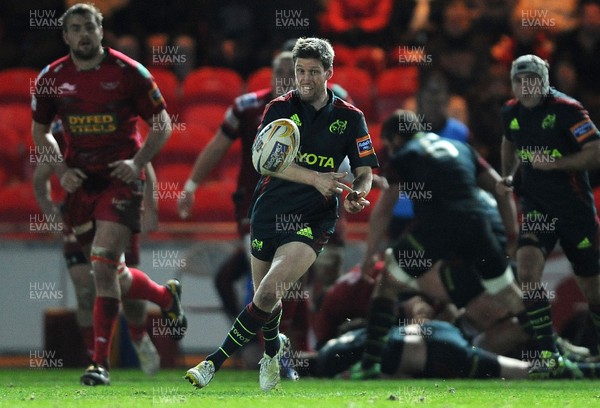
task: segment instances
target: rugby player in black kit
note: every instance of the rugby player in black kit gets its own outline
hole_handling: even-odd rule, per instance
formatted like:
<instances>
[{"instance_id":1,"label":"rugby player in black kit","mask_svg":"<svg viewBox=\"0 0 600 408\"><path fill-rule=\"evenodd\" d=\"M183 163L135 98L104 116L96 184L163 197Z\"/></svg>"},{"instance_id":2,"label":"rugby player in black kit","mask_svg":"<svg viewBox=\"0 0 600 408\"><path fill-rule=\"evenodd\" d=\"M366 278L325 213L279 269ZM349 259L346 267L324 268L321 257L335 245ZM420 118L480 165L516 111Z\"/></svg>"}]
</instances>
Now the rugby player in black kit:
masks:
<instances>
[{"instance_id":1,"label":"rugby player in black kit","mask_svg":"<svg viewBox=\"0 0 600 408\"><path fill-rule=\"evenodd\" d=\"M259 130L277 118L288 118L294 121L300 130L300 152L296 161L282 172L260 178L251 207L251 221L252 273L255 292L252 302L240 313L221 346L204 361L186 372L185 378L198 388L206 386L223 363L231 354L245 345L262 329L265 341L265 353L260 362L259 384L262 391L269 391L279 384L279 360L286 346L285 341L280 341L279 322L281 315L281 300L286 290L308 270L334 230L338 216L338 203L344 190L349 191L342 204L347 212L359 212L370 203L365 198L370 191L372 182L372 168L379 166L363 115L360 110L336 97L327 88L327 82L333 75L334 51L328 41L316 38L300 38L292 51L295 68L296 89L274 100L266 107ZM346 156L349 160L355 178L351 189L340 181L346 175L336 171ZM291 219L296 228L288 228Z\"/></svg>"},{"instance_id":2,"label":"rugby player in black kit","mask_svg":"<svg viewBox=\"0 0 600 408\"><path fill-rule=\"evenodd\" d=\"M550 87L547 62L534 55L524 55L513 61L511 72L512 88L516 98L507 102L502 109L504 133L502 148L502 170L504 179L496 188L508 194L512 192L512 177L519 170L521 180L518 186L522 211L516 260L525 302L542 358L549 360L544 369L531 373L543 377L552 377L570 361L561 358L556 346L548 297L541 280L545 260L558 241L571 264L584 295L588 301L590 313L598 336L600 340L600 277L598 242L598 221L587 171L600 165L600 134L584 107L576 100Z\"/></svg>"}]
</instances>

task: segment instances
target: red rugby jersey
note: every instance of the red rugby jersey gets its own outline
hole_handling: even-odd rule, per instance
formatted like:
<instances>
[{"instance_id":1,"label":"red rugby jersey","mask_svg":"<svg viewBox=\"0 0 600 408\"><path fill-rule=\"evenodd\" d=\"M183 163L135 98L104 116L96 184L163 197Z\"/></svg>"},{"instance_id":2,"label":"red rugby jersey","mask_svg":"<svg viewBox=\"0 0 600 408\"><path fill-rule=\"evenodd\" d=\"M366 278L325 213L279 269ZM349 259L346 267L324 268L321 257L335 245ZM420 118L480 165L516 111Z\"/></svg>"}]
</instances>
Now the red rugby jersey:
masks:
<instances>
[{"instance_id":1,"label":"red rugby jersey","mask_svg":"<svg viewBox=\"0 0 600 408\"><path fill-rule=\"evenodd\" d=\"M86 173L108 177L111 171L107 165L113 161L133 158L141 145L141 139L136 127L138 116L147 121L166 107L164 100L149 71L140 63L115 50L106 47L104 60L95 68L83 71L78 70L69 55L59 59L44 68L37 78L32 102L33 120L43 124L50 124L56 115L62 120L66 142L65 161L68 166L82 169Z\"/></svg>"}]
</instances>

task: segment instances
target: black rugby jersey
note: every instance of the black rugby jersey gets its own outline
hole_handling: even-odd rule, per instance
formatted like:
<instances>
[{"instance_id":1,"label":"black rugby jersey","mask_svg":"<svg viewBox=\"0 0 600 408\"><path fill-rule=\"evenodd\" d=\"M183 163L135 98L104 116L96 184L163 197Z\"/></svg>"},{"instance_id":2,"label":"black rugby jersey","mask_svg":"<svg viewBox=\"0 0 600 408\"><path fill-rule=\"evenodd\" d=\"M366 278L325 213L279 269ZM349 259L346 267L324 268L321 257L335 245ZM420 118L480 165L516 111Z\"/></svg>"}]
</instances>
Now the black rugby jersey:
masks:
<instances>
[{"instance_id":1,"label":"black rugby jersey","mask_svg":"<svg viewBox=\"0 0 600 408\"><path fill-rule=\"evenodd\" d=\"M363 114L359 109L335 96L328 90L329 102L317 112L311 104L301 101L298 91L291 91L271 101L266 107L259 130L274 120L281 118L288 118L294 121L300 130L300 151L296 159L298 165L319 172L335 172L347 155L352 169L363 166L378 167L377 159ZM251 222L254 227L267 227L276 221L276 217L285 214L291 214L303 223L338 218L338 196L325 197L313 186L293 182L270 176L262 176L256 187L251 208Z\"/></svg>"},{"instance_id":2,"label":"black rugby jersey","mask_svg":"<svg viewBox=\"0 0 600 408\"><path fill-rule=\"evenodd\" d=\"M401 194L405 195L413 202L415 217L427 219L445 219L449 213L464 212L477 212L481 214L486 213L486 207L481 200L477 180L479 174L489 168L489 164L476 153L474 149L465 143L440 137L433 133L418 133L391 156L389 171L395 171L390 180L398 181Z\"/></svg>"},{"instance_id":3,"label":"black rugby jersey","mask_svg":"<svg viewBox=\"0 0 600 408\"><path fill-rule=\"evenodd\" d=\"M509 101L502 107L502 117L504 136L513 143L521 162L521 173L522 179L519 189L523 197L540 209L552 216L570 218L575 215L596 214L587 171L547 171L537 170L532 167L532 160L555 160L560 157L579 152L584 144L598 139L600 134L584 108L578 101L552 88L548 96L537 106L531 109L525 108L516 98Z\"/></svg>"}]
</instances>

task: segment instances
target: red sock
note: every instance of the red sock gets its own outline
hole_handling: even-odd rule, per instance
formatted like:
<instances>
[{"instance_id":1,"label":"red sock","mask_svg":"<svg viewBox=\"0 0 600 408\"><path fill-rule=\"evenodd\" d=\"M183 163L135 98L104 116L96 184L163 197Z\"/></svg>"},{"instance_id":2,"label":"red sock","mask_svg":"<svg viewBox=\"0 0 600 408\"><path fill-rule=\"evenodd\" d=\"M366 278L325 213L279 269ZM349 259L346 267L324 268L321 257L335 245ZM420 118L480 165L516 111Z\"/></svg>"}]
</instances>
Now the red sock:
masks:
<instances>
[{"instance_id":1,"label":"red sock","mask_svg":"<svg viewBox=\"0 0 600 408\"><path fill-rule=\"evenodd\" d=\"M94 352L94 330L93 326L89 326L87 327L80 327L80 329L83 339L87 354L91 358Z\"/></svg>"},{"instance_id":2,"label":"red sock","mask_svg":"<svg viewBox=\"0 0 600 408\"><path fill-rule=\"evenodd\" d=\"M117 319L119 310L119 299L108 297L96 297L94 307L94 326L95 340L94 355L92 359L96 363L108 368L108 358L114 325Z\"/></svg>"},{"instance_id":3,"label":"red sock","mask_svg":"<svg viewBox=\"0 0 600 408\"><path fill-rule=\"evenodd\" d=\"M132 278L132 283L131 287L125 296L131 299L146 299L158 305L162 309L166 309L171 306L172 296L167 287L158 284L153 281L141 270L133 268L129 268Z\"/></svg>"}]
</instances>

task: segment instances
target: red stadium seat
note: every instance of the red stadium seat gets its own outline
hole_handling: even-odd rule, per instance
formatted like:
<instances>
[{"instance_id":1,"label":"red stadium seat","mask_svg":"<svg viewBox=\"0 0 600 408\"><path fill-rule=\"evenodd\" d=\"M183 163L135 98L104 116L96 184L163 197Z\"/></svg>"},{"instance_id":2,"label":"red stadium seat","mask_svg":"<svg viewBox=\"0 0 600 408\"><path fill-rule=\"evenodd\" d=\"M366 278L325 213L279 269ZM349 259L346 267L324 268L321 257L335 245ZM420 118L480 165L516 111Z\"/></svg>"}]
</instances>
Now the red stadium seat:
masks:
<instances>
[{"instance_id":1,"label":"red stadium seat","mask_svg":"<svg viewBox=\"0 0 600 408\"><path fill-rule=\"evenodd\" d=\"M30 223L32 218L41 213L34 196L32 183L28 182L20 182L5 186L0 189L0 222L21 223Z\"/></svg>"},{"instance_id":2,"label":"red stadium seat","mask_svg":"<svg viewBox=\"0 0 600 408\"><path fill-rule=\"evenodd\" d=\"M13 181L24 180L24 169L29 161L29 153L25 148L22 137L17 131L10 127L4 122L0 122L0 133L2 136L2 149L0 149L0 165L4 174L3 183Z\"/></svg>"},{"instance_id":3,"label":"red stadium seat","mask_svg":"<svg viewBox=\"0 0 600 408\"><path fill-rule=\"evenodd\" d=\"M235 179L226 181L208 181L200 184L195 194L196 198L194 208L192 214L192 221L211 222L226 222L234 220L234 211L231 195L235 191L236 185ZM183 186L191 170L191 166L178 164L172 164L170 165L161 166L156 169L159 191L158 195L159 199L159 216L161 220L168 221L180 221L177 209L177 195L183 188Z\"/></svg>"},{"instance_id":4,"label":"red stadium seat","mask_svg":"<svg viewBox=\"0 0 600 408\"><path fill-rule=\"evenodd\" d=\"M337 84L345 88L356 107L363 111L368 121L373 119L373 84L370 75L365 71L359 68L348 66L335 67L333 76L330 82Z\"/></svg>"},{"instance_id":5,"label":"red stadium seat","mask_svg":"<svg viewBox=\"0 0 600 408\"><path fill-rule=\"evenodd\" d=\"M218 67L201 67L191 72L185 79L183 83L183 104L188 105L194 103L204 103L231 104L235 98L243 92L243 80L237 72L231 69Z\"/></svg>"},{"instance_id":6,"label":"red stadium seat","mask_svg":"<svg viewBox=\"0 0 600 408\"><path fill-rule=\"evenodd\" d=\"M35 80L40 71L28 68L12 68L0 71L0 103L22 103L29 104L30 102Z\"/></svg>"},{"instance_id":7,"label":"red stadium seat","mask_svg":"<svg viewBox=\"0 0 600 408\"><path fill-rule=\"evenodd\" d=\"M10 126L20 134L31 136L31 129L32 117L31 108L29 103L0 103L0 123Z\"/></svg>"},{"instance_id":8,"label":"red stadium seat","mask_svg":"<svg viewBox=\"0 0 600 408\"><path fill-rule=\"evenodd\" d=\"M185 108L182 114L182 123L189 124L193 122L202 124L213 132L216 132L219 128L224 119L228 105L204 104L193 104L195 105L190 105Z\"/></svg>"},{"instance_id":9,"label":"red stadium seat","mask_svg":"<svg viewBox=\"0 0 600 408\"><path fill-rule=\"evenodd\" d=\"M384 120L390 114L401 107L405 99L415 95L418 89L419 84L418 75L419 77L418 67L414 66L403 66L388 69L381 73L378 78L376 83L377 97L377 112L379 120Z\"/></svg>"},{"instance_id":10,"label":"red stadium seat","mask_svg":"<svg viewBox=\"0 0 600 408\"><path fill-rule=\"evenodd\" d=\"M211 130L200 124L192 123L186 123L185 130L174 130L169 139L157 156L156 161L162 164L177 163L187 163L191 168L197 156L206 146L214 134Z\"/></svg>"},{"instance_id":11,"label":"red stadium seat","mask_svg":"<svg viewBox=\"0 0 600 408\"><path fill-rule=\"evenodd\" d=\"M263 67L251 73L247 79L246 84L246 88L247 92L253 92L258 90L272 87L272 71L271 67Z\"/></svg>"}]
</instances>

